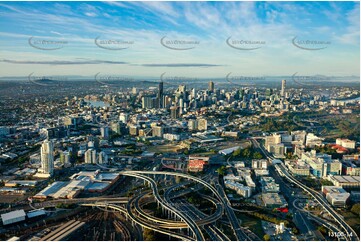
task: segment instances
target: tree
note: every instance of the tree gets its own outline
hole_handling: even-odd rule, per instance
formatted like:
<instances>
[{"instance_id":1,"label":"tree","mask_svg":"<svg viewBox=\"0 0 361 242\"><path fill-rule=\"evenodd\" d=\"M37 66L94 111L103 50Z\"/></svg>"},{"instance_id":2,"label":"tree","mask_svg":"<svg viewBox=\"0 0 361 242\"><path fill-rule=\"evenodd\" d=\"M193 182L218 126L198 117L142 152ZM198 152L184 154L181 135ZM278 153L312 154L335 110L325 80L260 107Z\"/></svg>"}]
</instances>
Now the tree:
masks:
<instances>
[{"instance_id":1,"label":"tree","mask_svg":"<svg viewBox=\"0 0 361 242\"><path fill-rule=\"evenodd\" d=\"M325 227L324 226L320 226L316 229L319 231L323 234L326 234L327 232Z\"/></svg>"},{"instance_id":2,"label":"tree","mask_svg":"<svg viewBox=\"0 0 361 242\"><path fill-rule=\"evenodd\" d=\"M155 239L153 231L149 229L145 228L143 233L143 237L145 241L154 241Z\"/></svg>"},{"instance_id":3,"label":"tree","mask_svg":"<svg viewBox=\"0 0 361 242\"><path fill-rule=\"evenodd\" d=\"M260 152L256 152L253 154L253 158L256 159L262 159L263 157L261 153Z\"/></svg>"},{"instance_id":4,"label":"tree","mask_svg":"<svg viewBox=\"0 0 361 242\"><path fill-rule=\"evenodd\" d=\"M240 155L241 153L241 149L238 149L234 151L232 155L234 157L236 157Z\"/></svg>"},{"instance_id":5,"label":"tree","mask_svg":"<svg viewBox=\"0 0 361 242\"><path fill-rule=\"evenodd\" d=\"M224 166L222 166L217 169L217 173L220 175L224 175L225 173L225 171L226 167Z\"/></svg>"},{"instance_id":6,"label":"tree","mask_svg":"<svg viewBox=\"0 0 361 242\"><path fill-rule=\"evenodd\" d=\"M289 151L286 155L287 160L288 159L291 159L292 157L292 153L290 152Z\"/></svg>"},{"instance_id":7,"label":"tree","mask_svg":"<svg viewBox=\"0 0 361 242\"><path fill-rule=\"evenodd\" d=\"M321 179L320 183L321 181L321 185L326 186L331 186L334 184L332 182L327 180Z\"/></svg>"},{"instance_id":8,"label":"tree","mask_svg":"<svg viewBox=\"0 0 361 242\"><path fill-rule=\"evenodd\" d=\"M249 158L251 157L251 152L249 148L245 148L247 149L244 149L242 153L244 157Z\"/></svg>"},{"instance_id":9,"label":"tree","mask_svg":"<svg viewBox=\"0 0 361 242\"><path fill-rule=\"evenodd\" d=\"M351 209L351 213L352 212L357 215L360 215L360 203L356 204L354 204Z\"/></svg>"},{"instance_id":10,"label":"tree","mask_svg":"<svg viewBox=\"0 0 361 242\"><path fill-rule=\"evenodd\" d=\"M294 234L298 234L299 232L297 228L295 227L292 228L292 233Z\"/></svg>"},{"instance_id":11,"label":"tree","mask_svg":"<svg viewBox=\"0 0 361 242\"><path fill-rule=\"evenodd\" d=\"M269 241L270 239L270 235L266 234L263 236L263 238L265 241Z\"/></svg>"}]
</instances>

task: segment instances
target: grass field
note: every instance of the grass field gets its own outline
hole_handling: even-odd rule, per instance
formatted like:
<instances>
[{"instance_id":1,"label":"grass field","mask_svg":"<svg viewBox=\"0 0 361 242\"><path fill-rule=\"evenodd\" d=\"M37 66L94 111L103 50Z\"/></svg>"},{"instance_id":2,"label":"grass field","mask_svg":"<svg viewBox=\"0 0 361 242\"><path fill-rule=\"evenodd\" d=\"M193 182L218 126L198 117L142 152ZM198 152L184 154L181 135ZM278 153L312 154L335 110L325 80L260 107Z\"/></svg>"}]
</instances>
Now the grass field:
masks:
<instances>
[{"instance_id":1,"label":"grass field","mask_svg":"<svg viewBox=\"0 0 361 242\"><path fill-rule=\"evenodd\" d=\"M177 153L177 149L178 150L182 148L180 145L166 144L167 145L152 146L148 147L148 151L150 152L163 153Z\"/></svg>"}]
</instances>

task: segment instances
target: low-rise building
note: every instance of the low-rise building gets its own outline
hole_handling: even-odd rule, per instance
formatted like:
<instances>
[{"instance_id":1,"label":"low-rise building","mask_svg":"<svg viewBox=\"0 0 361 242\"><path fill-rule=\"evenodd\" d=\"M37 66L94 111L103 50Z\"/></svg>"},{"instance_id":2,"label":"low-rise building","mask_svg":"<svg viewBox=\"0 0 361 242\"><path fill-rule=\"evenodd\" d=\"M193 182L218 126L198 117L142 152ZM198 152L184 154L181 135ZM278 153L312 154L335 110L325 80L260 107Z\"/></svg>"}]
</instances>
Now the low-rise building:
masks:
<instances>
[{"instance_id":1,"label":"low-rise building","mask_svg":"<svg viewBox=\"0 0 361 242\"><path fill-rule=\"evenodd\" d=\"M301 160L296 160L292 161L290 160L286 160L285 163L289 170L293 175L300 176L309 176L310 174L310 167L308 164Z\"/></svg>"},{"instance_id":2,"label":"low-rise building","mask_svg":"<svg viewBox=\"0 0 361 242\"><path fill-rule=\"evenodd\" d=\"M255 172L256 177L263 176L269 176L269 171L266 169L254 169L254 174Z\"/></svg>"},{"instance_id":3,"label":"low-rise building","mask_svg":"<svg viewBox=\"0 0 361 242\"><path fill-rule=\"evenodd\" d=\"M3 225L7 225L22 221L24 221L26 216L24 210L17 210L10 212L2 214L1 213L1 217L3 224Z\"/></svg>"},{"instance_id":4,"label":"low-rise building","mask_svg":"<svg viewBox=\"0 0 361 242\"><path fill-rule=\"evenodd\" d=\"M329 203L336 207L345 207L348 199L349 199L350 195L350 193L346 192L342 187L334 186L322 186L322 191Z\"/></svg>"},{"instance_id":5,"label":"low-rise building","mask_svg":"<svg viewBox=\"0 0 361 242\"><path fill-rule=\"evenodd\" d=\"M267 160L265 159L253 159L252 162L252 168L255 169L267 169Z\"/></svg>"},{"instance_id":6,"label":"low-rise building","mask_svg":"<svg viewBox=\"0 0 361 242\"><path fill-rule=\"evenodd\" d=\"M351 149L355 149L356 145L356 142L348 139L337 138L336 140L336 144L339 145L340 145L345 148Z\"/></svg>"},{"instance_id":7,"label":"low-rise building","mask_svg":"<svg viewBox=\"0 0 361 242\"><path fill-rule=\"evenodd\" d=\"M59 182L54 182L35 195L33 197L37 199L45 199L49 197L51 197L63 187L67 185L68 183L69 182L65 182L57 181Z\"/></svg>"},{"instance_id":8,"label":"low-rise building","mask_svg":"<svg viewBox=\"0 0 361 242\"><path fill-rule=\"evenodd\" d=\"M179 141L180 139L180 135L178 134L165 133L163 136L164 139L171 141Z\"/></svg>"},{"instance_id":9,"label":"low-rise building","mask_svg":"<svg viewBox=\"0 0 361 242\"><path fill-rule=\"evenodd\" d=\"M204 166L208 164L210 158L209 157L199 156L189 156L188 169L191 172L198 172L203 171L204 167Z\"/></svg>"},{"instance_id":10,"label":"low-rise building","mask_svg":"<svg viewBox=\"0 0 361 242\"><path fill-rule=\"evenodd\" d=\"M251 188L240 183L233 181L229 180L225 180L225 186L230 189L234 190L240 195L247 198L251 196L252 192Z\"/></svg>"},{"instance_id":11,"label":"low-rise building","mask_svg":"<svg viewBox=\"0 0 361 242\"><path fill-rule=\"evenodd\" d=\"M319 137L318 137L312 133L308 133L306 136L306 146L309 147L314 148L316 146L321 146L323 142L324 139Z\"/></svg>"},{"instance_id":12,"label":"low-rise building","mask_svg":"<svg viewBox=\"0 0 361 242\"><path fill-rule=\"evenodd\" d=\"M231 154L235 151L241 148L240 146L237 146L233 147L220 150L218 153L223 155L227 155Z\"/></svg>"},{"instance_id":13,"label":"low-rise building","mask_svg":"<svg viewBox=\"0 0 361 242\"><path fill-rule=\"evenodd\" d=\"M330 175L328 178L334 185L340 187L345 188L349 188L351 189L356 188L356 189L360 187L360 177L358 176L344 176L334 175Z\"/></svg>"},{"instance_id":14,"label":"low-rise building","mask_svg":"<svg viewBox=\"0 0 361 242\"><path fill-rule=\"evenodd\" d=\"M38 181L34 180L12 180L7 182L3 185L6 187L35 187L38 183Z\"/></svg>"},{"instance_id":15,"label":"low-rise building","mask_svg":"<svg viewBox=\"0 0 361 242\"><path fill-rule=\"evenodd\" d=\"M276 193L262 193L262 199L264 206L268 207L269 208L280 208L285 207L288 205L283 195Z\"/></svg>"},{"instance_id":16,"label":"low-rise building","mask_svg":"<svg viewBox=\"0 0 361 242\"><path fill-rule=\"evenodd\" d=\"M265 193L278 193L280 189L278 184L275 182L274 178L265 176L266 177L261 177L260 182L262 186L262 192Z\"/></svg>"}]
</instances>

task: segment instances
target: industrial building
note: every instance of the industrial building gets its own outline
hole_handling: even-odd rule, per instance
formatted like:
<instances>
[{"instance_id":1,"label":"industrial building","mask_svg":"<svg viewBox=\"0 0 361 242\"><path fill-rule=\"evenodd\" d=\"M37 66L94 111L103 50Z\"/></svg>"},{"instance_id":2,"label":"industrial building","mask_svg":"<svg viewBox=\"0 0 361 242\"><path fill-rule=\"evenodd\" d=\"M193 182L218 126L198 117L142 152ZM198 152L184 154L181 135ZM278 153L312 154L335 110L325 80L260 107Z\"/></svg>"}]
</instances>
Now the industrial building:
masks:
<instances>
[{"instance_id":1,"label":"industrial building","mask_svg":"<svg viewBox=\"0 0 361 242\"><path fill-rule=\"evenodd\" d=\"M49 197L51 197L59 190L63 187L67 185L68 184L67 182L63 182L59 181L60 182L55 182L49 185L44 189L35 195L33 197L37 199L45 199Z\"/></svg>"},{"instance_id":2,"label":"industrial building","mask_svg":"<svg viewBox=\"0 0 361 242\"><path fill-rule=\"evenodd\" d=\"M239 149L241 149L241 147L239 146L234 146L236 147L227 148L219 151L218 153L222 155L227 155L231 154L235 151Z\"/></svg>"},{"instance_id":3,"label":"industrial building","mask_svg":"<svg viewBox=\"0 0 361 242\"><path fill-rule=\"evenodd\" d=\"M344 188L357 189L360 187L360 177L358 176L344 176L334 175L330 175L328 178L334 185L340 187Z\"/></svg>"},{"instance_id":4,"label":"industrial building","mask_svg":"<svg viewBox=\"0 0 361 242\"><path fill-rule=\"evenodd\" d=\"M34 180L12 180L7 182L3 185L6 187L35 187L37 185L38 181Z\"/></svg>"},{"instance_id":5,"label":"industrial building","mask_svg":"<svg viewBox=\"0 0 361 242\"><path fill-rule=\"evenodd\" d=\"M46 213L44 209L36 209L38 210L34 210L27 212L27 218L29 219L38 218L46 215Z\"/></svg>"},{"instance_id":6,"label":"industrial building","mask_svg":"<svg viewBox=\"0 0 361 242\"><path fill-rule=\"evenodd\" d=\"M1 215L1 220L2 218L3 225L7 225L22 221L24 221L26 216L24 210L17 210L7 213Z\"/></svg>"},{"instance_id":7,"label":"industrial building","mask_svg":"<svg viewBox=\"0 0 361 242\"><path fill-rule=\"evenodd\" d=\"M34 198L43 199L50 197L58 199L60 198L71 199L77 197L80 193L84 191L91 192L104 192L113 184L119 179L119 173L113 173L101 172L98 170L96 171L82 171L78 173L74 174L70 177L71 181L69 182L55 182L50 185L44 189L34 196Z\"/></svg>"}]
</instances>

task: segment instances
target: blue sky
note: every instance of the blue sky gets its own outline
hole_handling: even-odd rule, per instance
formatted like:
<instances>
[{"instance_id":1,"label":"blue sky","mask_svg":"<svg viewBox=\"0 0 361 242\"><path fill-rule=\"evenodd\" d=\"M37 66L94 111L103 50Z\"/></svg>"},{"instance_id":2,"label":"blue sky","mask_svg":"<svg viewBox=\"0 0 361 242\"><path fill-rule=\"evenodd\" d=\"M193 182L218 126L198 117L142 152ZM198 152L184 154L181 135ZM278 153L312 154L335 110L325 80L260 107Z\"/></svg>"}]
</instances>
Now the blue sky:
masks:
<instances>
[{"instance_id":1,"label":"blue sky","mask_svg":"<svg viewBox=\"0 0 361 242\"><path fill-rule=\"evenodd\" d=\"M223 77L230 72L236 75L256 76L267 75L291 75L296 72L305 75L319 74L336 76L359 75L360 58L359 41L359 2L354 2L0 2L0 53L0 76L26 76L32 73L39 75L72 75L93 76L98 72L108 75L157 77L166 72L168 76L215 77ZM172 40L191 42L190 44L171 44ZM62 44L44 44L44 40L49 41L62 41ZM305 41L319 41L316 45ZM104 42L111 40L111 45Z\"/></svg>"}]
</instances>

